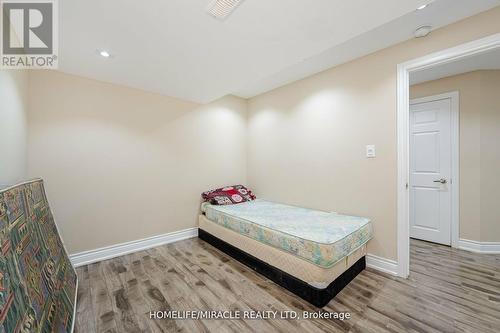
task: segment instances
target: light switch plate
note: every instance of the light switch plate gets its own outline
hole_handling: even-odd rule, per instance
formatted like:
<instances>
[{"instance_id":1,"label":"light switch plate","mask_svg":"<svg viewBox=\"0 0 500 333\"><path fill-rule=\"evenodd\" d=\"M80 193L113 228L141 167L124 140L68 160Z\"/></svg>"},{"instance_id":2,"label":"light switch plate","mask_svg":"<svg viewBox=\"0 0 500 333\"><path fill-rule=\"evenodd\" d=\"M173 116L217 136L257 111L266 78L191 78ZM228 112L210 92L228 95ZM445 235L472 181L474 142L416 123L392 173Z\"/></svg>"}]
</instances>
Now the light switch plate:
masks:
<instances>
[{"instance_id":1,"label":"light switch plate","mask_svg":"<svg viewBox=\"0 0 500 333\"><path fill-rule=\"evenodd\" d=\"M367 145L366 148L366 157L368 158L372 158L376 157L376 154L375 145Z\"/></svg>"}]
</instances>

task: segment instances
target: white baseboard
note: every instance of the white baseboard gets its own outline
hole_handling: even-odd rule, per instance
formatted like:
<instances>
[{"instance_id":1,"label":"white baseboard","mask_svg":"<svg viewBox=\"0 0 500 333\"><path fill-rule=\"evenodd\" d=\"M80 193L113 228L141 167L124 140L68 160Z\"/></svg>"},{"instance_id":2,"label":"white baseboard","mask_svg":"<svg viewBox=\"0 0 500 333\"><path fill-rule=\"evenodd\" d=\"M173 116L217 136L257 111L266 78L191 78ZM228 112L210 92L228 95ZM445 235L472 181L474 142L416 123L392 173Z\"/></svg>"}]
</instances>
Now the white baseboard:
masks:
<instances>
[{"instance_id":1,"label":"white baseboard","mask_svg":"<svg viewBox=\"0 0 500 333\"><path fill-rule=\"evenodd\" d=\"M482 242L470 240L462 239L459 240L458 248L464 250L478 253L489 254L500 254L500 242Z\"/></svg>"},{"instance_id":2,"label":"white baseboard","mask_svg":"<svg viewBox=\"0 0 500 333\"><path fill-rule=\"evenodd\" d=\"M198 228L191 228L183 230L169 233L129 242L114 245L93 250L86 251L70 255L70 259L74 267L78 267L124 255L162 245L198 236ZM366 254L366 266L394 276L398 275L398 265L396 261L384 258L371 254Z\"/></svg>"},{"instance_id":3,"label":"white baseboard","mask_svg":"<svg viewBox=\"0 0 500 333\"><path fill-rule=\"evenodd\" d=\"M124 255L162 245L198 236L198 228L190 228L188 229L182 230L165 234L134 241L114 245L93 250L77 253L70 255L70 259L74 266L77 267Z\"/></svg>"},{"instance_id":4,"label":"white baseboard","mask_svg":"<svg viewBox=\"0 0 500 333\"><path fill-rule=\"evenodd\" d=\"M397 276L399 271L398 270L398 262L390 259L384 258L371 254L367 254L366 257L366 263L367 267L372 268L379 271L395 276Z\"/></svg>"}]
</instances>

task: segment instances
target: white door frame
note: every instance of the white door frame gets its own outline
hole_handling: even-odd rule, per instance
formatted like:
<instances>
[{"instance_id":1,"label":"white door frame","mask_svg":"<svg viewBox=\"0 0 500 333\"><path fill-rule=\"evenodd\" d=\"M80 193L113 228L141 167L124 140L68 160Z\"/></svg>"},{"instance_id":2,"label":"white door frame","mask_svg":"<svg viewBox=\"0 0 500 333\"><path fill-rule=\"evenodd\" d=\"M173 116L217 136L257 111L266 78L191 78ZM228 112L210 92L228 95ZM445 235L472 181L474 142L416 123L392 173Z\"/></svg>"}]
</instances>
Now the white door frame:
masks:
<instances>
[{"instance_id":1,"label":"white door frame","mask_svg":"<svg viewBox=\"0 0 500 333\"><path fill-rule=\"evenodd\" d=\"M409 77L410 73L416 71L447 63L496 49L500 47L500 33L499 33L435 53L397 65L397 70L398 74L397 83L397 128L398 162L397 201L397 233L398 275L405 278L409 276L409 192L406 186L409 180Z\"/></svg>"},{"instance_id":2,"label":"white door frame","mask_svg":"<svg viewBox=\"0 0 500 333\"><path fill-rule=\"evenodd\" d=\"M451 103L451 115L450 113L451 125L450 131L451 137L451 178L449 182L451 194L451 246L458 249L459 243L459 190L460 186L459 171L459 150L460 146L459 133L459 92L456 91L419 98L409 100L409 105L447 99L450 99Z\"/></svg>"}]
</instances>

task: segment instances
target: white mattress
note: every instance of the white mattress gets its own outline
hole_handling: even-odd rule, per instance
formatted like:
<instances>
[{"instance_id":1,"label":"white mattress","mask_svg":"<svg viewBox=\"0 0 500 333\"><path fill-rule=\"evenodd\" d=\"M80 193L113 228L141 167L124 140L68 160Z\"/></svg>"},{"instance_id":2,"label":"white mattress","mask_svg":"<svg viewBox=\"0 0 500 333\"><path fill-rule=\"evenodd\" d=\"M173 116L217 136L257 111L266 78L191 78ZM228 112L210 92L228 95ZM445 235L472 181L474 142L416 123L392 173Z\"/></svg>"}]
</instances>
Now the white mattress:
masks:
<instances>
[{"instance_id":1,"label":"white mattress","mask_svg":"<svg viewBox=\"0 0 500 333\"><path fill-rule=\"evenodd\" d=\"M224 227L207 219L205 215L199 215L199 228L220 239L259 259L307 283L312 286L320 289L324 289L339 276L361 258L366 255L366 245L362 246L343 258L335 264L328 268L321 267L292 254L282 250L265 244Z\"/></svg>"},{"instance_id":2,"label":"white mattress","mask_svg":"<svg viewBox=\"0 0 500 333\"><path fill-rule=\"evenodd\" d=\"M238 204L221 206L204 204L201 209L209 220L225 228L262 243L279 249L301 258L323 268L331 267L367 243L374 236L371 222L368 218L343 215L281 204L258 199L253 201Z\"/></svg>"}]
</instances>

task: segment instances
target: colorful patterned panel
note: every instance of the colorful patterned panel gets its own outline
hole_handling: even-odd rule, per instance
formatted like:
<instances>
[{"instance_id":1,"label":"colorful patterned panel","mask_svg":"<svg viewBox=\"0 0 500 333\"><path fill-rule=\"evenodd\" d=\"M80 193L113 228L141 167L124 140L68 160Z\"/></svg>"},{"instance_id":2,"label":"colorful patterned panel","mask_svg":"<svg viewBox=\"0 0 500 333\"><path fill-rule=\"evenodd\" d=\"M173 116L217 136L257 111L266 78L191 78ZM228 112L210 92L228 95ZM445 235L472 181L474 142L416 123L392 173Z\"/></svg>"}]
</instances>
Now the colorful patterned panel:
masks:
<instances>
[{"instance_id":1,"label":"colorful patterned panel","mask_svg":"<svg viewBox=\"0 0 500 333\"><path fill-rule=\"evenodd\" d=\"M36 180L0 191L0 329L0 333L70 333L72 328L77 279L75 272L65 251L46 198L42 180Z\"/></svg>"},{"instance_id":2,"label":"colorful patterned panel","mask_svg":"<svg viewBox=\"0 0 500 333\"><path fill-rule=\"evenodd\" d=\"M201 207L208 219L222 226L263 243L284 250L324 268L331 267L369 241L373 235L373 229L371 221L367 218L343 215L281 204L258 199L253 201L238 204L221 206L206 204Z\"/></svg>"}]
</instances>

